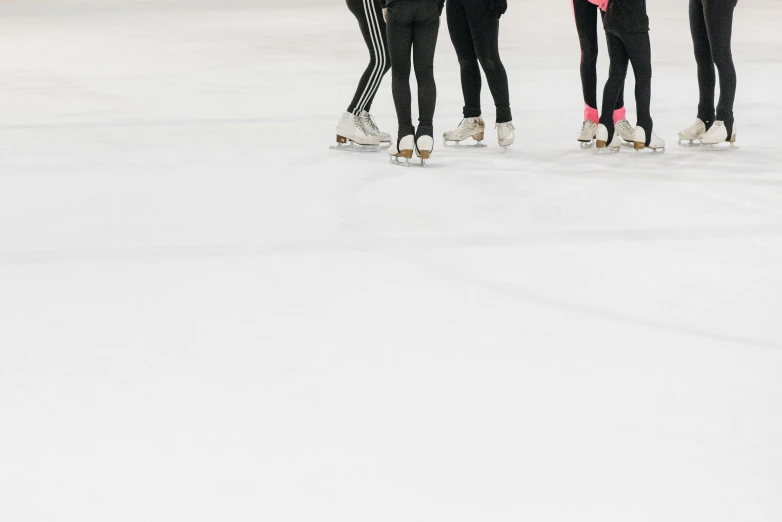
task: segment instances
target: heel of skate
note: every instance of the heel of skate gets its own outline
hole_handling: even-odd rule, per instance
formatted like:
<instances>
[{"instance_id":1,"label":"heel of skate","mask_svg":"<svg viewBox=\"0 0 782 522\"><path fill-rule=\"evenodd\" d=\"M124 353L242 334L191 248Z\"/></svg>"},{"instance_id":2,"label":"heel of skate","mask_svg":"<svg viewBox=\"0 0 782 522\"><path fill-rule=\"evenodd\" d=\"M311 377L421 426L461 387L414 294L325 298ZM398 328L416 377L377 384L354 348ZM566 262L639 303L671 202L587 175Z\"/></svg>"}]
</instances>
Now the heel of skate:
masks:
<instances>
[{"instance_id":1,"label":"heel of skate","mask_svg":"<svg viewBox=\"0 0 782 522\"><path fill-rule=\"evenodd\" d=\"M346 144L348 140L347 139L347 138L343 136L337 135L336 138L336 142L339 144Z\"/></svg>"},{"instance_id":2,"label":"heel of skate","mask_svg":"<svg viewBox=\"0 0 782 522\"><path fill-rule=\"evenodd\" d=\"M607 142L602 140L596 140L595 144L596 148L601 149L605 149L607 145ZM582 148L588 148L583 145L583 143L585 142L582 142ZM591 147L591 141L590 143L589 147L590 145Z\"/></svg>"},{"instance_id":3,"label":"heel of skate","mask_svg":"<svg viewBox=\"0 0 782 522\"><path fill-rule=\"evenodd\" d=\"M472 136L473 139L479 143L484 140L485 134L483 131Z\"/></svg>"},{"instance_id":4,"label":"heel of skate","mask_svg":"<svg viewBox=\"0 0 782 522\"><path fill-rule=\"evenodd\" d=\"M646 146L644 142L640 142L636 141L637 142L634 142L633 146L636 151L640 151L646 148Z\"/></svg>"}]
</instances>

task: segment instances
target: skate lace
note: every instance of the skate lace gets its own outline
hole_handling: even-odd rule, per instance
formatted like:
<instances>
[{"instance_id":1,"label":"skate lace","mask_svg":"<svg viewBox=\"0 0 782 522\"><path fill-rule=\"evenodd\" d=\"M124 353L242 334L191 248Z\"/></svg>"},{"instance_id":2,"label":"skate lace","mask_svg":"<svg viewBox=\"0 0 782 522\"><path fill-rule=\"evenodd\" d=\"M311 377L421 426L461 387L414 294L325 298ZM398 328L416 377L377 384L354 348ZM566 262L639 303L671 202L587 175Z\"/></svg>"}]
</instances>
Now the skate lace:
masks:
<instances>
[{"instance_id":1,"label":"skate lace","mask_svg":"<svg viewBox=\"0 0 782 522\"><path fill-rule=\"evenodd\" d=\"M469 130L476 127L477 125L477 121L473 119L463 119L460 123L458 127L461 130Z\"/></svg>"},{"instance_id":2,"label":"skate lace","mask_svg":"<svg viewBox=\"0 0 782 522\"><path fill-rule=\"evenodd\" d=\"M590 120L587 120L582 123L582 127L581 131L582 135L592 128L592 123L594 123Z\"/></svg>"},{"instance_id":3,"label":"skate lace","mask_svg":"<svg viewBox=\"0 0 782 522\"><path fill-rule=\"evenodd\" d=\"M617 122L617 126L621 128L624 132L627 132L632 133L633 131L634 130L630 124L627 120L622 120L619 122Z\"/></svg>"},{"instance_id":4,"label":"skate lace","mask_svg":"<svg viewBox=\"0 0 782 522\"><path fill-rule=\"evenodd\" d=\"M511 123L499 123L501 124L497 124L497 127L500 138L505 138L509 136L512 129L516 129L515 128Z\"/></svg>"},{"instance_id":5,"label":"skate lace","mask_svg":"<svg viewBox=\"0 0 782 522\"><path fill-rule=\"evenodd\" d=\"M700 130L701 126L701 122L700 122L696 120L696 121L692 123L689 127L687 127L684 131L685 134L690 134L694 133L699 130Z\"/></svg>"},{"instance_id":6,"label":"skate lace","mask_svg":"<svg viewBox=\"0 0 782 522\"><path fill-rule=\"evenodd\" d=\"M379 133L379 129L373 117L370 113L366 113L361 117L364 123L371 131L375 133Z\"/></svg>"},{"instance_id":7,"label":"skate lace","mask_svg":"<svg viewBox=\"0 0 782 522\"><path fill-rule=\"evenodd\" d=\"M362 121L362 117L354 115L354 123L357 130L358 131L363 135L368 137L369 135L366 131Z\"/></svg>"}]
</instances>

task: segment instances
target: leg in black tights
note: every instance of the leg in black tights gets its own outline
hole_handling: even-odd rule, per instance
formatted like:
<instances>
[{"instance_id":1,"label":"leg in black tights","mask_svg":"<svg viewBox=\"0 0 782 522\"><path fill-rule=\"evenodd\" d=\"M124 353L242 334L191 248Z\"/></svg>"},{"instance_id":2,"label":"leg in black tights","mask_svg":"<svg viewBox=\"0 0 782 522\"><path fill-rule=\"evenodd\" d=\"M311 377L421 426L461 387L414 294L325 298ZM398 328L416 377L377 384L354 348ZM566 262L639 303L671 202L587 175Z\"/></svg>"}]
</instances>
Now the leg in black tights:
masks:
<instances>
[{"instance_id":1,"label":"leg in black tights","mask_svg":"<svg viewBox=\"0 0 782 522\"><path fill-rule=\"evenodd\" d=\"M461 83L465 103L463 110L464 118L478 117L482 114L480 98L482 83L478 59L472 39L465 6L459 1L449 0L446 11L447 21L450 37L457 55L460 67Z\"/></svg>"},{"instance_id":2,"label":"leg in black tights","mask_svg":"<svg viewBox=\"0 0 782 522\"><path fill-rule=\"evenodd\" d=\"M598 45L598 25L597 21L599 8L587 0L573 0L573 8L581 51L581 59L580 68L583 96L585 104L592 108L597 108L597 75ZM615 109L624 108L624 101L623 96L624 88L622 88L616 102Z\"/></svg>"},{"instance_id":3,"label":"leg in black tights","mask_svg":"<svg viewBox=\"0 0 782 522\"><path fill-rule=\"evenodd\" d=\"M439 8L436 2L421 2L417 0L397 0L388 7L388 19L387 26L392 68L392 92L397 114L399 132L398 139L411 134L416 134L412 121L410 80L411 64L411 50L414 55L414 63L418 87L418 96L420 116L419 133L433 135L432 125L436 100L436 87L433 74L433 63L439 26Z\"/></svg>"},{"instance_id":4,"label":"leg in black tights","mask_svg":"<svg viewBox=\"0 0 782 522\"><path fill-rule=\"evenodd\" d=\"M725 122L730 137L734 120L733 111L737 81L736 72L732 57L731 45L733 16L736 0L690 0L689 14L691 31L697 65L700 94L698 116L709 128L715 119L715 109L714 105L716 78L714 67L716 66L719 73L720 87L720 98L716 112L716 119Z\"/></svg>"},{"instance_id":5,"label":"leg in black tights","mask_svg":"<svg viewBox=\"0 0 782 522\"><path fill-rule=\"evenodd\" d=\"M379 88L383 77L391 67L387 44L386 25L382 15L382 6L380 0L347 0L347 5L357 20L370 55L370 61L360 80L352 102L348 108L348 112L359 115L362 110L370 111L372 103Z\"/></svg>"},{"instance_id":6,"label":"leg in black tights","mask_svg":"<svg viewBox=\"0 0 782 522\"><path fill-rule=\"evenodd\" d=\"M433 65L439 28L439 13L433 17L421 17L421 21L413 24L413 61L418 89L419 125L416 139L421 135L433 136L433 120L435 109L437 92L433 69Z\"/></svg>"},{"instance_id":7,"label":"leg in black tights","mask_svg":"<svg viewBox=\"0 0 782 522\"><path fill-rule=\"evenodd\" d=\"M623 34L607 33L607 39L611 63L609 77L604 90L602 113L600 123L606 126L609 132L609 142L614 137L613 110L617 98L626 78L628 63L632 63L636 82L635 96L638 116L637 125L643 128L646 133L646 145L649 145L653 129L653 123L650 113L651 87L652 72L651 61L651 48L649 34L645 32Z\"/></svg>"}]
</instances>

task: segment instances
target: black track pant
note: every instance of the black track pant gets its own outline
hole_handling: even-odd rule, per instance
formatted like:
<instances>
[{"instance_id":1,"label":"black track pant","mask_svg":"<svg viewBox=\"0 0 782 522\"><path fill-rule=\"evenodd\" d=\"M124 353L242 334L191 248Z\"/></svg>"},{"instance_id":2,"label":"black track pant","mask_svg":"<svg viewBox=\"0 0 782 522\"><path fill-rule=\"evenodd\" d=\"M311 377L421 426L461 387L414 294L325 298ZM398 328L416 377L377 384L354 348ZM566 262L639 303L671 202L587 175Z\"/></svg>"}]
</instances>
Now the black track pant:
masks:
<instances>
[{"instance_id":1,"label":"black track pant","mask_svg":"<svg viewBox=\"0 0 782 522\"><path fill-rule=\"evenodd\" d=\"M598 7L587 0L572 0L573 7L576 24L581 50L581 59L580 70L584 102L589 107L597 109L597 71L598 49L598 12L602 13ZM620 109L624 107L624 85L619 93L614 109Z\"/></svg>"},{"instance_id":2,"label":"black track pant","mask_svg":"<svg viewBox=\"0 0 782 522\"><path fill-rule=\"evenodd\" d=\"M737 78L732 56L731 45L733 13L738 0L690 0L689 16L695 56L697 64L700 94L698 117L710 127L715 119L715 108L714 104L716 80L714 65L719 72L720 88L720 96L716 111L716 119L726 122L730 137L734 120L733 111L737 82Z\"/></svg>"},{"instance_id":3,"label":"black track pant","mask_svg":"<svg viewBox=\"0 0 782 522\"><path fill-rule=\"evenodd\" d=\"M499 54L499 20L489 9L490 2L486 0L447 0L447 20L450 36L460 64L462 89L465 102L463 113L465 118L481 116L481 77L479 65L483 68L496 106L496 123L510 122L512 118L507 74Z\"/></svg>"},{"instance_id":4,"label":"black track pant","mask_svg":"<svg viewBox=\"0 0 782 522\"><path fill-rule=\"evenodd\" d=\"M436 86L434 76L434 57L439 29L439 8L435 1L405 0L397 0L388 7L388 19L387 26L392 66L392 91L398 119L399 139L409 134L433 136L433 121L436 99ZM411 66L411 50L418 88L419 126L417 134L412 123L410 78Z\"/></svg>"},{"instance_id":5,"label":"black track pant","mask_svg":"<svg viewBox=\"0 0 782 522\"><path fill-rule=\"evenodd\" d=\"M623 34L608 32L606 34L610 58L610 67L609 78L604 89L602 110L600 122L609 129L609 143L613 136L614 130L613 111L616 106L616 102L623 88L628 68L628 63L631 63L635 76L636 88L635 92L637 111L637 125L643 128L646 133L646 146L650 142L653 129L653 123L650 113L652 71L651 62L651 46L648 32Z\"/></svg>"},{"instance_id":6,"label":"black track pant","mask_svg":"<svg viewBox=\"0 0 782 522\"><path fill-rule=\"evenodd\" d=\"M373 101L378 90L383 77L388 71L391 65L389 57L385 23L383 18L381 0L347 0L347 5L358 21L359 25L370 55L370 62L361 78L353 100L348 108L348 112L359 115L363 109L369 112Z\"/></svg>"}]
</instances>

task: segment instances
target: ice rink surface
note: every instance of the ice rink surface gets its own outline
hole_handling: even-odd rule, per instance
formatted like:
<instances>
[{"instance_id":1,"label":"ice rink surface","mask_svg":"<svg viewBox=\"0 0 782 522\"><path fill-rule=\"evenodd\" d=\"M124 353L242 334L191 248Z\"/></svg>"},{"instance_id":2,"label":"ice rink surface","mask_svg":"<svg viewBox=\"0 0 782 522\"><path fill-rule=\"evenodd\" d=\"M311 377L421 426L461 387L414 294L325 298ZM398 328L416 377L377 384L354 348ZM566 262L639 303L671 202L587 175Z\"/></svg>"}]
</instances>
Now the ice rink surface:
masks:
<instances>
[{"instance_id":1,"label":"ice rink surface","mask_svg":"<svg viewBox=\"0 0 782 522\"><path fill-rule=\"evenodd\" d=\"M649 1L654 59L653 112L657 131L670 145L665 155L599 157L579 149L574 139L582 121L578 47L569 1L511 1L500 44L509 75L518 136L515 148L502 154L491 129L484 151L436 149L429 170L390 167L384 154L354 155L327 150L367 58L356 24L343 2L39 0L0 1L0 519L4 522L706 522L779 522L782 517L782 152L778 125L782 109L782 4L777 0L741 1L736 11L735 52L740 81L736 109L739 149L723 155L676 147L676 132L695 118L697 89L684 0ZM462 106L456 59L443 24L436 65L439 99L435 122L437 134L458 123ZM388 77L373 110L382 129L396 131ZM493 124L494 110L486 88L484 116ZM630 80L627 105L634 121ZM603 51L600 84L608 70Z\"/></svg>"}]
</instances>

